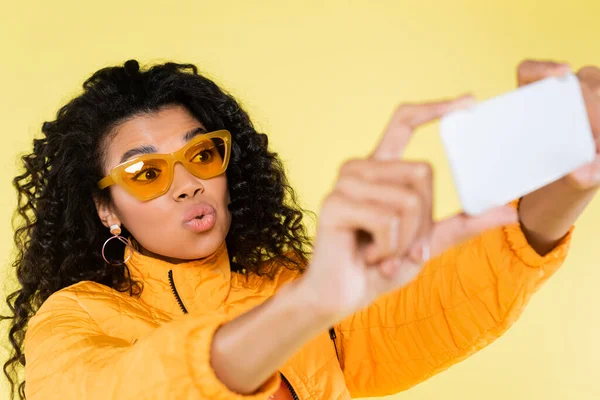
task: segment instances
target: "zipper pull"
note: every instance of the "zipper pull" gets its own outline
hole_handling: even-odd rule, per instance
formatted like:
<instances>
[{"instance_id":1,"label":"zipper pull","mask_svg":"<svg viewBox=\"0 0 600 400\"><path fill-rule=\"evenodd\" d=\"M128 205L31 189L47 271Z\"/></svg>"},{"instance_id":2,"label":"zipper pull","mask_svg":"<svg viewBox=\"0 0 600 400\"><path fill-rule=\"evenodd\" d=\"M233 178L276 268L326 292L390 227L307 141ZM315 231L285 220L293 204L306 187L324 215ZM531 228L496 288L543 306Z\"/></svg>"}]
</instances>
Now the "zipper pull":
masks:
<instances>
[{"instance_id":1,"label":"zipper pull","mask_svg":"<svg viewBox=\"0 0 600 400\"><path fill-rule=\"evenodd\" d=\"M329 335L333 343L338 363L341 363L340 356L338 350L336 341L337 337L336 333L334 328L333 327L329 329Z\"/></svg>"}]
</instances>

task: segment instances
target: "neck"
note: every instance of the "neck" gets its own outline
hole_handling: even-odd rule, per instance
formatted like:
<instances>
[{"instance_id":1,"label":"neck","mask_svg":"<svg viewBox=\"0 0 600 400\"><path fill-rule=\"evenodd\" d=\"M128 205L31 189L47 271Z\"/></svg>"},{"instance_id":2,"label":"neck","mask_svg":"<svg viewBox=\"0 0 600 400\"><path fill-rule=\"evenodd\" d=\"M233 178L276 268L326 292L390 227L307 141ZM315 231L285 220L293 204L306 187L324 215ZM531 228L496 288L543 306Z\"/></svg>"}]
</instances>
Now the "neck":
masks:
<instances>
[{"instance_id":1,"label":"neck","mask_svg":"<svg viewBox=\"0 0 600 400\"><path fill-rule=\"evenodd\" d=\"M225 243L222 243L219 247L209 254L204 257L193 259L184 259L167 256L152 252L139 244L135 239L131 238L131 242L135 250L144 256L163 261L170 264L175 264L175 265L197 261L201 262L210 259L213 255L221 250L221 248L225 246Z\"/></svg>"}]
</instances>

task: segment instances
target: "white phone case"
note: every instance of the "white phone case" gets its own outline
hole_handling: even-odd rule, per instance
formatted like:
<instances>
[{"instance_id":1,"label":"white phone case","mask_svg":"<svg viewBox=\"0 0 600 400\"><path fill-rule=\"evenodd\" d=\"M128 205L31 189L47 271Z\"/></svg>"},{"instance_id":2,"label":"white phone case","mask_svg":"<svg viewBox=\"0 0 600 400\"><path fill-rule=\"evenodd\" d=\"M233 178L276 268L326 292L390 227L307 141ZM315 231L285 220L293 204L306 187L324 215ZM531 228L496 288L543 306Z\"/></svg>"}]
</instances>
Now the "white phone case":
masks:
<instances>
[{"instance_id":1,"label":"white phone case","mask_svg":"<svg viewBox=\"0 0 600 400\"><path fill-rule=\"evenodd\" d=\"M529 193L564 176L595 158L595 146L578 79L572 73L562 77L545 79L483 102L469 109L453 112L443 117L440 126L440 133L450 165L459 196L465 212L472 215L477 215L493 207L502 205Z\"/></svg>"}]
</instances>

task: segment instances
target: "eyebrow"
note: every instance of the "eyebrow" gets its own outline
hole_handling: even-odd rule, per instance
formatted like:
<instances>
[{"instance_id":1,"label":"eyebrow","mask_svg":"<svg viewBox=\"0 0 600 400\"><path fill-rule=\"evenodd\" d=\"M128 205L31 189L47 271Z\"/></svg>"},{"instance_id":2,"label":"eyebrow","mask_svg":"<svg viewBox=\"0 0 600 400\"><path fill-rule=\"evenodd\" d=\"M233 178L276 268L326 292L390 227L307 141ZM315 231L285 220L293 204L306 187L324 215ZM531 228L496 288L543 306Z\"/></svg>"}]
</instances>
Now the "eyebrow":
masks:
<instances>
[{"instance_id":1,"label":"eyebrow","mask_svg":"<svg viewBox=\"0 0 600 400\"><path fill-rule=\"evenodd\" d=\"M200 134L206 134L207 132L207 130L206 129L202 127L198 127L198 128L193 129L185 133L183 137L184 141L187 142L194 138L195 137Z\"/></svg>"},{"instance_id":2,"label":"eyebrow","mask_svg":"<svg viewBox=\"0 0 600 400\"><path fill-rule=\"evenodd\" d=\"M146 154L153 154L159 151L153 146L143 145L129 150L124 153L121 158L120 163L122 163L133 157ZM202 127L198 127L191 130L187 132L183 135L183 139L186 143L198 135L207 133L206 129Z\"/></svg>"}]
</instances>

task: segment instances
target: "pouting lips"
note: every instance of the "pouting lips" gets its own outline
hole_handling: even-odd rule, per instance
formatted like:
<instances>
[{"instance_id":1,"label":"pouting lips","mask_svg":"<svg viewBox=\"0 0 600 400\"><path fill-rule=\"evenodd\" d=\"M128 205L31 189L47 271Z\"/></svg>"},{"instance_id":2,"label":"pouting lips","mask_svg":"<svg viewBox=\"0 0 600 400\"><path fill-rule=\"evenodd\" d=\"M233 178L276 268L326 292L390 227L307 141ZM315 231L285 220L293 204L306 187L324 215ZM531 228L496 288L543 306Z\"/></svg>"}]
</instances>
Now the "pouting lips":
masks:
<instances>
[{"instance_id":1,"label":"pouting lips","mask_svg":"<svg viewBox=\"0 0 600 400\"><path fill-rule=\"evenodd\" d=\"M208 204L202 203L190 207L185 214L183 224L185 228L193 232L198 233L204 232L209 230L216 224L216 210Z\"/></svg>"}]
</instances>

